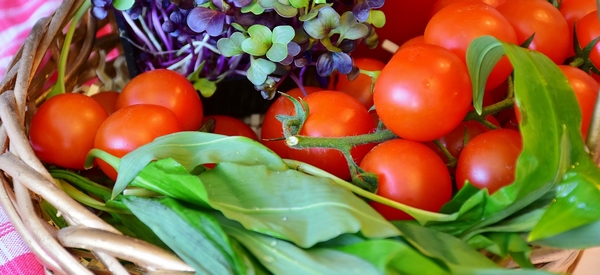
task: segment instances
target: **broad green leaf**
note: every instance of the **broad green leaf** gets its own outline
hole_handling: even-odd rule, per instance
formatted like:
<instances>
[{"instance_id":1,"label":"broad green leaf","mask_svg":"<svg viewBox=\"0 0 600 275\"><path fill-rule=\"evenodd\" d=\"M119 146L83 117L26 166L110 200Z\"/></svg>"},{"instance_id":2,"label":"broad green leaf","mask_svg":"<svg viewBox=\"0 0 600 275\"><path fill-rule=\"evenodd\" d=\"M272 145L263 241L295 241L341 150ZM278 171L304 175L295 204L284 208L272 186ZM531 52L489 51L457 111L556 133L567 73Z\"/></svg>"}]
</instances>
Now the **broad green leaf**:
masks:
<instances>
[{"instance_id":1,"label":"broad green leaf","mask_svg":"<svg viewBox=\"0 0 600 275\"><path fill-rule=\"evenodd\" d=\"M248 28L248 33L250 37L245 39L241 44L241 49L245 52L251 55L256 56L264 56L272 44L272 34L271 30L267 27L262 25L255 24Z\"/></svg>"},{"instance_id":2,"label":"broad green leaf","mask_svg":"<svg viewBox=\"0 0 600 275\"><path fill-rule=\"evenodd\" d=\"M365 202L346 189L338 186L329 179L310 176L292 169L285 171L272 171L263 166L248 166L224 162L198 176L205 186L208 196L208 202L211 207L222 212L227 218L241 223L245 228L268 235L291 241L301 247L310 247L319 242L326 241L342 234L360 232L366 237L379 238L397 236L399 233L395 227L383 218Z\"/></svg>"},{"instance_id":3,"label":"broad green leaf","mask_svg":"<svg viewBox=\"0 0 600 275\"><path fill-rule=\"evenodd\" d=\"M367 26L358 22L354 15L351 11L346 11L348 12L344 12L340 18L340 22L338 27L331 32L333 33L337 33L340 35L339 39L342 40L342 39L355 40L365 37L370 32Z\"/></svg>"},{"instance_id":4,"label":"broad green leaf","mask_svg":"<svg viewBox=\"0 0 600 275\"><path fill-rule=\"evenodd\" d=\"M266 53L266 57L271 61L276 62L280 62L284 60L288 55L288 53L287 44L278 43L274 43Z\"/></svg>"},{"instance_id":5,"label":"broad green leaf","mask_svg":"<svg viewBox=\"0 0 600 275\"><path fill-rule=\"evenodd\" d=\"M377 28L381 28L385 25L386 21L386 17L384 12L380 10L371 10L369 14L369 16L366 22L371 24Z\"/></svg>"},{"instance_id":6,"label":"broad green leaf","mask_svg":"<svg viewBox=\"0 0 600 275\"><path fill-rule=\"evenodd\" d=\"M274 72L276 68L276 64L271 61L261 58L256 59L251 59L251 65L247 72L247 78L255 85L262 85L266 80L269 75Z\"/></svg>"},{"instance_id":7,"label":"broad green leaf","mask_svg":"<svg viewBox=\"0 0 600 275\"><path fill-rule=\"evenodd\" d=\"M532 244L563 249L584 249L592 247L600 246L600 220L592 223L555 235L551 237L531 242Z\"/></svg>"},{"instance_id":8,"label":"broad green leaf","mask_svg":"<svg viewBox=\"0 0 600 275\"><path fill-rule=\"evenodd\" d=\"M241 32L233 32L229 38L222 38L217 41L217 47L223 56L229 57L241 54L244 52L241 45L246 38Z\"/></svg>"},{"instance_id":9,"label":"broad green leaf","mask_svg":"<svg viewBox=\"0 0 600 275\"><path fill-rule=\"evenodd\" d=\"M265 164L272 170L279 171L288 170L287 166L279 156L258 142L248 138L240 137L231 137L209 133L199 132L180 132L157 138L150 143L140 147L124 156L121 160L118 170L119 174L112 192L112 197L122 192L144 167L153 160L171 157L191 172L195 167L203 164L218 163L223 161L234 162L249 165Z\"/></svg>"},{"instance_id":10,"label":"broad green leaf","mask_svg":"<svg viewBox=\"0 0 600 275\"><path fill-rule=\"evenodd\" d=\"M495 65L505 54L503 46L496 40L496 44L492 39L483 37L477 41L473 41L468 48L466 53L468 69L472 80L473 104L476 111L481 115L482 109L484 92L488 77Z\"/></svg>"},{"instance_id":11,"label":"broad green leaf","mask_svg":"<svg viewBox=\"0 0 600 275\"><path fill-rule=\"evenodd\" d=\"M265 267L274 274L288 274L292 275L297 274L352 274L363 275L380 273L374 266L358 257L329 248L315 248L303 249L289 242L243 229L238 225L231 223L226 223L222 222L224 231L234 238L253 254L256 258Z\"/></svg>"},{"instance_id":12,"label":"broad green leaf","mask_svg":"<svg viewBox=\"0 0 600 275\"><path fill-rule=\"evenodd\" d=\"M157 199L146 199L131 196L122 200L133 213L137 217L156 233L159 238L187 263L196 269L196 273L217 274L245 274L245 270L236 270L244 265L236 265L237 257L234 253L222 228L212 215L187 208L171 198Z\"/></svg>"},{"instance_id":13,"label":"broad green leaf","mask_svg":"<svg viewBox=\"0 0 600 275\"><path fill-rule=\"evenodd\" d=\"M169 248L154 232L134 215L126 215L120 214L122 215L118 215L119 218L124 227L128 229L132 233L134 234L134 237L168 250Z\"/></svg>"},{"instance_id":14,"label":"broad green leaf","mask_svg":"<svg viewBox=\"0 0 600 275\"><path fill-rule=\"evenodd\" d=\"M523 268L535 268L529 259L532 249L519 233L495 232L475 236L467 241L467 243L477 250L484 249L497 255L503 258L506 258L510 255L513 260Z\"/></svg>"},{"instance_id":15,"label":"broad green leaf","mask_svg":"<svg viewBox=\"0 0 600 275\"><path fill-rule=\"evenodd\" d=\"M241 11L243 12L241 13L247 13L251 12L255 15L262 15L260 14L264 13L265 9L259 5L257 0L252 0L252 4L251 2L249 5L242 7Z\"/></svg>"},{"instance_id":16,"label":"broad green leaf","mask_svg":"<svg viewBox=\"0 0 600 275\"><path fill-rule=\"evenodd\" d=\"M340 22L340 15L332 8L328 6L319 9L318 16L312 19L308 20L304 22L303 27L307 34L316 39L321 39L329 35L331 31L339 26Z\"/></svg>"},{"instance_id":17,"label":"broad green leaf","mask_svg":"<svg viewBox=\"0 0 600 275\"><path fill-rule=\"evenodd\" d=\"M272 34L272 42L275 43L279 43L287 45L294 38L295 34L295 30L290 26L285 25L283 26L278 26L273 29Z\"/></svg>"},{"instance_id":18,"label":"broad green leaf","mask_svg":"<svg viewBox=\"0 0 600 275\"><path fill-rule=\"evenodd\" d=\"M412 246L404 242L398 240L384 239L378 240L369 240L345 246L334 248L340 251L357 256L371 263L379 269L382 274L401 274L412 275L433 274L442 275L451 273L433 260L416 251Z\"/></svg>"},{"instance_id":19,"label":"broad green leaf","mask_svg":"<svg viewBox=\"0 0 600 275\"><path fill-rule=\"evenodd\" d=\"M113 0L112 3L113 7L118 10L120 11L124 11L130 9L135 4L135 0Z\"/></svg>"}]
</instances>

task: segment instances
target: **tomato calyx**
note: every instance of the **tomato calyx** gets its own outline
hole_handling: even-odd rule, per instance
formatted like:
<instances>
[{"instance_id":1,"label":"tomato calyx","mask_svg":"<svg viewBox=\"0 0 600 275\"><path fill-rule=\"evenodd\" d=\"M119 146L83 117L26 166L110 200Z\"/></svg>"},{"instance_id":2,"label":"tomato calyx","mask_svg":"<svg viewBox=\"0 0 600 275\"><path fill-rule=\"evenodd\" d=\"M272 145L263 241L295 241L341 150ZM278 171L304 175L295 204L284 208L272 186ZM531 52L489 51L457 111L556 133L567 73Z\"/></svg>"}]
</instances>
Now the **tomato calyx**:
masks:
<instances>
[{"instance_id":1,"label":"tomato calyx","mask_svg":"<svg viewBox=\"0 0 600 275\"><path fill-rule=\"evenodd\" d=\"M573 44L575 55L571 61L568 64L572 66L577 67L588 73L600 74L600 70L595 66L590 58L591 53L597 44L600 40L600 36L595 38L591 41L583 48L581 47L576 31L577 27L577 23L575 21L573 31Z\"/></svg>"}]
</instances>

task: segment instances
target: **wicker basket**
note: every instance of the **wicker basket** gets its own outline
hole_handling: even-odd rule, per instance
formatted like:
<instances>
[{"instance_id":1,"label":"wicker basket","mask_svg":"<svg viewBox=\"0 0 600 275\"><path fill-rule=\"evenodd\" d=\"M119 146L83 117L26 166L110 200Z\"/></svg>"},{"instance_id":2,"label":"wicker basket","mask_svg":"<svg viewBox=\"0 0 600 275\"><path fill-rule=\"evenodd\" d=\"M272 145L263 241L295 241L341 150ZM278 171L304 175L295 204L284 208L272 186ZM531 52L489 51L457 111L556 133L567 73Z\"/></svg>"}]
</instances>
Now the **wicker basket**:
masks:
<instances>
[{"instance_id":1,"label":"wicker basket","mask_svg":"<svg viewBox=\"0 0 600 275\"><path fill-rule=\"evenodd\" d=\"M51 17L40 19L10 65L7 73L0 83L0 169L5 173L1 173L0 204L7 214L18 232L46 269L58 274L147 274L186 274L193 272L192 268L172 253L142 241L125 236L64 193L56 184L44 166L35 156L29 144L25 129L31 116L48 91L45 85L50 75L56 71L59 53L65 38L62 31L84 0L65 0ZM72 42L65 79L67 90L72 90L79 84L96 77L95 69L100 61L100 50L109 51L120 46L119 34L115 32L96 38L96 30L110 21L97 22L90 16L85 16L78 28ZM575 263L580 251L552 251L539 258L538 267L551 271L564 272ZM38 204L43 199L53 205L71 226L58 230L43 219ZM82 264L81 258L97 259L100 264ZM124 265L118 259L131 263Z\"/></svg>"}]
</instances>

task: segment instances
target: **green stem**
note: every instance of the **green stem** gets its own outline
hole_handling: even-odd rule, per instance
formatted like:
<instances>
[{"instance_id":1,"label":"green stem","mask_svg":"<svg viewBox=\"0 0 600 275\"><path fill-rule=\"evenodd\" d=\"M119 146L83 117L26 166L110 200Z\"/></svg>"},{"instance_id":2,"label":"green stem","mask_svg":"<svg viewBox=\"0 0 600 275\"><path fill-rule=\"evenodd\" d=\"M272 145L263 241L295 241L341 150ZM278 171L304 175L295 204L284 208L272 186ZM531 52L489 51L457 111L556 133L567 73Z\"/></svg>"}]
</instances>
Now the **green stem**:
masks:
<instances>
[{"instance_id":1,"label":"green stem","mask_svg":"<svg viewBox=\"0 0 600 275\"><path fill-rule=\"evenodd\" d=\"M378 143L397 138L399 138L388 129L369 134L341 137L314 137L295 135L290 136L286 139L286 143L289 147L298 149L311 148L328 148L342 150L345 148L352 148L359 145L374 143Z\"/></svg>"},{"instance_id":2,"label":"green stem","mask_svg":"<svg viewBox=\"0 0 600 275\"><path fill-rule=\"evenodd\" d=\"M482 111L481 115L479 114L474 110L469 112L464 119L464 121L473 120L478 121L482 123L484 123L485 117L488 115L497 113L505 109L511 108L514 107L514 98L510 97L508 97L503 100L483 108Z\"/></svg>"},{"instance_id":3,"label":"green stem","mask_svg":"<svg viewBox=\"0 0 600 275\"><path fill-rule=\"evenodd\" d=\"M84 168L89 169L93 167L94 161L95 158L99 158L106 162L107 163L113 168L117 171L120 164L120 158L114 156L102 150L95 148L91 150L90 151L87 156L84 164Z\"/></svg>"},{"instance_id":4,"label":"green stem","mask_svg":"<svg viewBox=\"0 0 600 275\"><path fill-rule=\"evenodd\" d=\"M453 168L455 168L457 163L457 160L439 140L433 140L434 144L440 149L447 159L448 161L446 164L446 166Z\"/></svg>"},{"instance_id":5,"label":"green stem","mask_svg":"<svg viewBox=\"0 0 600 275\"><path fill-rule=\"evenodd\" d=\"M80 203L92 208L102 211L119 214L131 214L131 212L123 209L119 209L108 207L103 203L87 195L63 180L59 180L62 188L68 195Z\"/></svg>"},{"instance_id":6,"label":"green stem","mask_svg":"<svg viewBox=\"0 0 600 275\"><path fill-rule=\"evenodd\" d=\"M292 169L306 173L310 175L332 179L334 183L362 197L403 211L415 218L422 225L430 221L450 221L455 220L457 216L456 214L448 215L424 210L416 208L388 199L362 189L323 170L308 164L294 160L284 159L284 162Z\"/></svg>"},{"instance_id":7,"label":"green stem","mask_svg":"<svg viewBox=\"0 0 600 275\"><path fill-rule=\"evenodd\" d=\"M57 169L51 169L49 172L53 178L65 180L79 188L97 196L106 201L110 199L111 195L111 191L109 188L92 181L84 177L69 171Z\"/></svg>"},{"instance_id":8,"label":"green stem","mask_svg":"<svg viewBox=\"0 0 600 275\"><path fill-rule=\"evenodd\" d=\"M582 66L585 62L585 59L580 57L575 58L574 60L569 63L569 66L577 67L577 68Z\"/></svg>"},{"instance_id":9,"label":"green stem","mask_svg":"<svg viewBox=\"0 0 600 275\"><path fill-rule=\"evenodd\" d=\"M123 195L128 196L128 195L133 196L150 198L148 197L154 197L161 196L161 194L144 188L138 187L129 187L123 191Z\"/></svg>"},{"instance_id":10,"label":"green stem","mask_svg":"<svg viewBox=\"0 0 600 275\"><path fill-rule=\"evenodd\" d=\"M61 94L66 92L64 79L65 77L65 73L68 54L75 30L79 21L91 6L91 0L86 0L80 7L77 11L72 20L67 31L61 52L58 67L58 72L57 81L50 93L47 95L46 100L56 95Z\"/></svg>"}]
</instances>

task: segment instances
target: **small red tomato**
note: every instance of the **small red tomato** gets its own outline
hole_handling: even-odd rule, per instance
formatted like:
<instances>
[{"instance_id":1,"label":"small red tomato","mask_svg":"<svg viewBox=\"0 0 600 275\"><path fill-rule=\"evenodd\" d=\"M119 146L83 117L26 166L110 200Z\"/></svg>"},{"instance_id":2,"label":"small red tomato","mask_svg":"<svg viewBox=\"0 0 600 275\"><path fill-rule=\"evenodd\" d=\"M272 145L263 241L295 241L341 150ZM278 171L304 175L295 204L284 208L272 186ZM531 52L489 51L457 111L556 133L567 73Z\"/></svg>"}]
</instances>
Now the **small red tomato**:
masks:
<instances>
[{"instance_id":1,"label":"small red tomato","mask_svg":"<svg viewBox=\"0 0 600 275\"><path fill-rule=\"evenodd\" d=\"M408 140L396 139L381 143L373 148L364 158L360 164L361 168L378 176L379 187L377 191L378 195L410 206L429 211L438 212L444 204L450 200L452 195L452 182L445 164L433 150L423 144ZM370 203L383 217L389 220L408 220L413 218L400 210L375 202Z\"/></svg>"},{"instance_id":2,"label":"small red tomato","mask_svg":"<svg viewBox=\"0 0 600 275\"><path fill-rule=\"evenodd\" d=\"M372 78L367 75L361 73L355 79L351 81L344 75L337 74L337 82L335 85L333 90L344 92L356 98L369 110L373 105L373 95L372 91L373 83ZM385 67L385 63L375 59L367 58L357 58L353 61L357 67L362 70L373 71L381 71Z\"/></svg>"},{"instance_id":3,"label":"small red tomato","mask_svg":"<svg viewBox=\"0 0 600 275\"><path fill-rule=\"evenodd\" d=\"M474 186L480 189L487 188L490 194L492 194L502 187L512 183L515 179L516 164L519 156L522 151L522 139L519 132L511 129L496 129L480 134L467 143L459 157L456 170L456 181L458 189L462 188L467 180Z\"/></svg>"},{"instance_id":4,"label":"small red tomato","mask_svg":"<svg viewBox=\"0 0 600 275\"><path fill-rule=\"evenodd\" d=\"M213 133L229 136L243 136L258 141L258 137L252 128L241 120L237 118L229 116L221 115L213 115L204 117L203 121L206 122L212 119L214 120L214 126Z\"/></svg>"},{"instance_id":5,"label":"small red tomato","mask_svg":"<svg viewBox=\"0 0 600 275\"><path fill-rule=\"evenodd\" d=\"M94 147L107 152L117 157L121 157L139 147L148 143L161 136L181 131L177 118L173 112L167 108L159 105L143 104L138 104L124 107L118 110L106 119L99 128L94 141ZM107 176L116 181L117 173L112 167L102 160L97 160L98 165Z\"/></svg>"},{"instance_id":6,"label":"small red tomato","mask_svg":"<svg viewBox=\"0 0 600 275\"><path fill-rule=\"evenodd\" d=\"M155 70L147 71L136 76L124 86L117 100L116 108L120 109L126 106L141 104L151 104L163 106L169 109L174 113L178 120L183 131L198 131L202 123L203 113L203 106L199 95L191 83L182 75L176 72L165 69L157 69Z\"/></svg>"},{"instance_id":7,"label":"small red tomato","mask_svg":"<svg viewBox=\"0 0 600 275\"><path fill-rule=\"evenodd\" d=\"M53 96L42 104L33 116L29 129L29 137L30 143L37 157L43 162L66 168L82 170L84 165L85 159L88 153L93 147L94 139L98 129L108 116L103 107L93 99L85 95L73 93L67 93Z\"/></svg>"},{"instance_id":8,"label":"small red tomato","mask_svg":"<svg viewBox=\"0 0 600 275\"><path fill-rule=\"evenodd\" d=\"M588 133L589 126L590 126L600 87L599 83L591 76L578 68L566 65L559 65L559 67L565 75L574 91L578 101L582 117L582 122L581 129L584 140L585 140Z\"/></svg>"},{"instance_id":9,"label":"small red tomato","mask_svg":"<svg viewBox=\"0 0 600 275\"><path fill-rule=\"evenodd\" d=\"M116 102L119 95L119 92L113 91L103 91L90 96L90 97L95 100L107 111L108 115L113 114L116 110Z\"/></svg>"}]
</instances>

